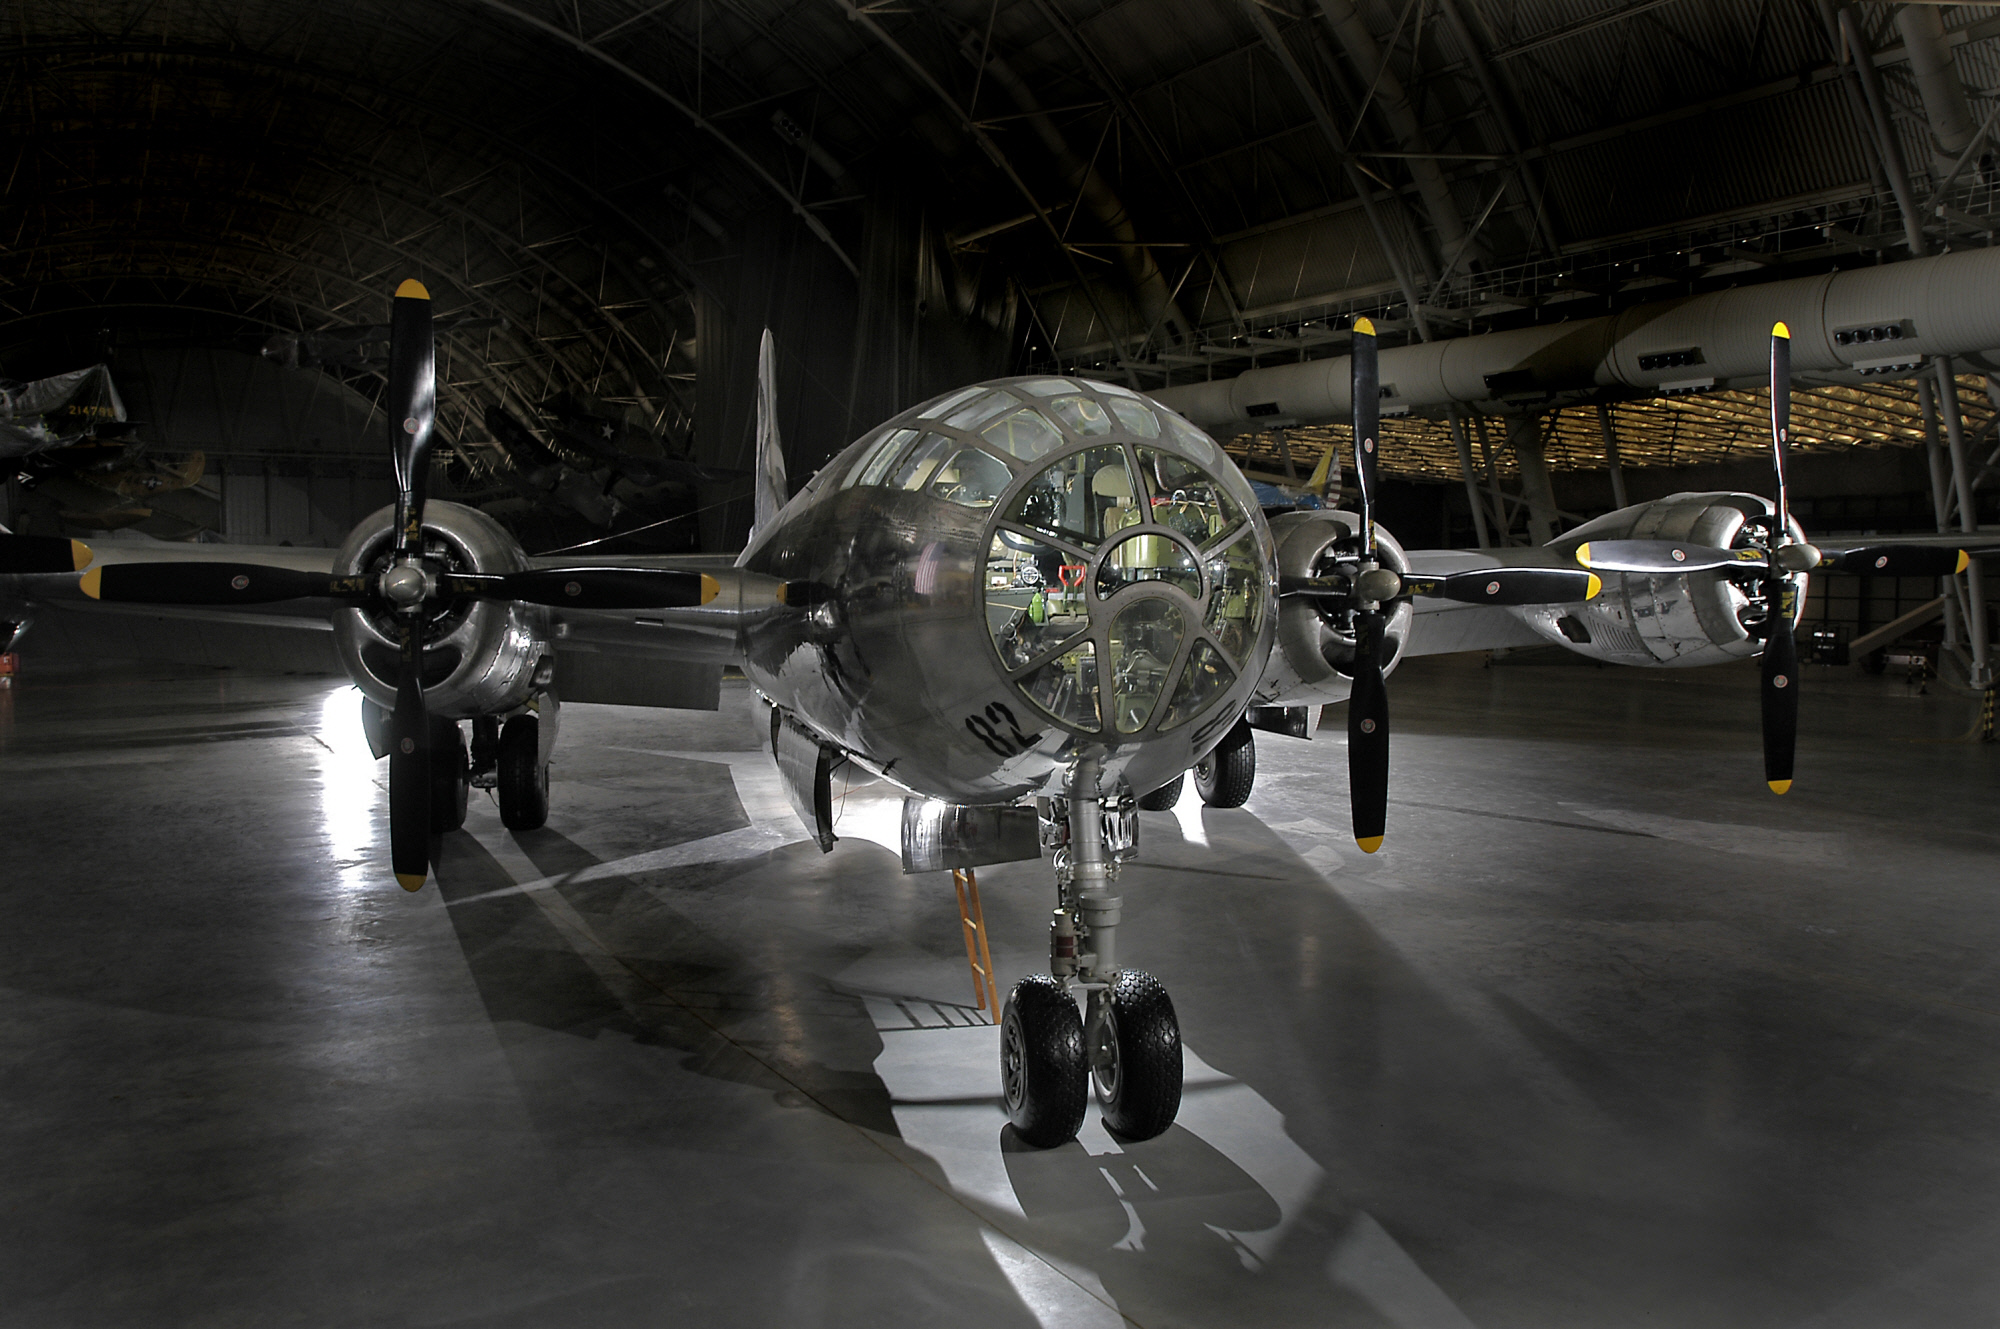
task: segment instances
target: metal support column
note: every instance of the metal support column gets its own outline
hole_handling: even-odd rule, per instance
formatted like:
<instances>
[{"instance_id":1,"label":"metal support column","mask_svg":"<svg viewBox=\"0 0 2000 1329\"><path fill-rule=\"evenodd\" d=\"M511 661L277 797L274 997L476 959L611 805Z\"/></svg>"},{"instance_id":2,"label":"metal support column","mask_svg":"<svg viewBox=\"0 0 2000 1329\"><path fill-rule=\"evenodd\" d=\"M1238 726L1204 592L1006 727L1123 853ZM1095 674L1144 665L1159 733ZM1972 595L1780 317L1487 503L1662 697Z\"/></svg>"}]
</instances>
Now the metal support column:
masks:
<instances>
[{"instance_id":1,"label":"metal support column","mask_svg":"<svg viewBox=\"0 0 2000 1329\"><path fill-rule=\"evenodd\" d=\"M1512 418L1509 424L1509 442L1516 455L1521 474L1522 494L1528 505L1530 543L1537 545L1547 544L1555 538L1560 522L1542 440L1540 416L1529 414Z\"/></svg>"},{"instance_id":2,"label":"metal support column","mask_svg":"<svg viewBox=\"0 0 2000 1329\"><path fill-rule=\"evenodd\" d=\"M1935 359L1939 396L1958 504L1960 530L1971 534L1978 531L1976 499L1967 462L1962 418L1951 357L1940 356ZM1984 598L1983 569L1975 559L1965 572L1967 599L1966 631L1971 660L1971 684L1983 689L1993 684Z\"/></svg>"},{"instance_id":3,"label":"metal support column","mask_svg":"<svg viewBox=\"0 0 2000 1329\"><path fill-rule=\"evenodd\" d=\"M1941 534L1950 532L1950 484L1943 446L1940 439L1935 387L1931 378L1919 375L1917 382L1925 429L1926 453L1932 486L1936 528ZM1940 579L1944 608L1943 647L1947 650L1958 650L1962 642L1956 580L1954 576Z\"/></svg>"},{"instance_id":4,"label":"metal support column","mask_svg":"<svg viewBox=\"0 0 2000 1329\"><path fill-rule=\"evenodd\" d=\"M1482 496L1474 472L1469 441L1460 414L1455 406L1449 406L1446 415L1456 447L1467 497L1474 524L1478 547L1484 549L1492 547Z\"/></svg>"},{"instance_id":5,"label":"metal support column","mask_svg":"<svg viewBox=\"0 0 2000 1329\"><path fill-rule=\"evenodd\" d=\"M1628 506L1628 501L1611 413L1608 407L1600 404L1597 409L1615 509L1622 509Z\"/></svg>"},{"instance_id":6,"label":"metal support column","mask_svg":"<svg viewBox=\"0 0 2000 1329\"><path fill-rule=\"evenodd\" d=\"M1856 24L1851 7L1840 7L1835 14L1837 30L1846 48L1846 56L1860 80L1870 115L1883 167L1903 220L1907 243L1913 256L1922 256L1929 252L1905 163L1870 48ZM1821 0L1823 13L1831 8L1830 0Z\"/></svg>"}]
</instances>

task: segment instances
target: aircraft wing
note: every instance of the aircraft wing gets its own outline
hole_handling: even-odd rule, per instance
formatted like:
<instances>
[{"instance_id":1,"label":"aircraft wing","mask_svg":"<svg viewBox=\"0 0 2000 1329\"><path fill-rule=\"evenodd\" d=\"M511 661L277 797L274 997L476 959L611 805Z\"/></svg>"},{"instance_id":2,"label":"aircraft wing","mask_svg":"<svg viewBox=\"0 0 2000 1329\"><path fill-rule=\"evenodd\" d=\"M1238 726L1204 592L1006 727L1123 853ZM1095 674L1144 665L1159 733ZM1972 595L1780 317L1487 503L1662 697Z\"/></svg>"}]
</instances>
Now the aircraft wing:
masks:
<instances>
[{"instance_id":1,"label":"aircraft wing","mask_svg":"<svg viewBox=\"0 0 2000 1329\"><path fill-rule=\"evenodd\" d=\"M1548 640L1528 625L1513 608L1472 604L1421 596L1414 601L1415 615L1401 657L1548 645ZM1411 573L1440 576L1485 568L1514 567L1573 567L1575 563L1543 547L1478 550L1408 550Z\"/></svg>"}]
</instances>

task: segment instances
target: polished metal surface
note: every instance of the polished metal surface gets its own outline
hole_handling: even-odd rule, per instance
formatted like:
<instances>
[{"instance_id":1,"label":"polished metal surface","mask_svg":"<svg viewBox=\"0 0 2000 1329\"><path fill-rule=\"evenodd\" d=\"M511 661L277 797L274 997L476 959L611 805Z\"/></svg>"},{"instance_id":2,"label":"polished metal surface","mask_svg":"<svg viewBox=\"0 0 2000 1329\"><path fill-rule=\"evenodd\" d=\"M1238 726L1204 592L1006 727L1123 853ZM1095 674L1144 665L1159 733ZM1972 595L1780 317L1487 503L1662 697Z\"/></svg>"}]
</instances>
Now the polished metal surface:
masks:
<instances>
[{"instance_id":1,"label":"polished metal surface","mask_svg":"<svg viewBox=\"0 0 2000 1329\"><path fill-rule=\"evenodd\" d=\"M1279 603L1276 643L1251 700L1257 706L1315 706L1345 701L1350 692L1355 636L1352 610L1336 613L1307 597L1288 597ZM1359 545L1360 518L1353 513L1322 509L1281 514L1270 521L1277 548L1277 572L1284 577L1316 577L1328 570L1337 548L1351 554ZM1385 629L1385 668L1394 670L1416 611L1407 598L1391 607ZM1410 569L1403 547L1388 530L1377 526L1378 559L1384 568L1401 573Z\"/></svg>"},{"instance_id":2,"label":"polished metal surface","mask_svg":"<svg viewBox=\"0 0 2000 1329\"><path fill-rule=\"evenodd\" d=\"M1040 857L1039 820L1033 806L1007 805L967 806L908 796L903 801L901 824L901 859L904 873L920 873L1034 860Z\"/></svg>"},{"instance_id":3,"label":"polished metal surface","mask_svg":"<svg viewBox=\"0 0 2000 1329\"><path fill-rule=\"evenodd\" d=\"M549 609L519 602L465 599L440 603L425 628L426 702L431 713L444 719L503 713L521 705L533 692L536 666L550 653L554 630ZM471 507L437 500L425 506L426 545L444 568L490 575L522 571L526 565L519 545L496 521ZM333 615L336 644L348 673L372 700L388 709L395 706L399 645L383 620L363 608L336 608ZM367 574L385 568L394 548L394 508L383 508L360 522L333 556L336 575ZM384 580L385 592L429 576L420 568L389 568Z\"/></svg>"},{"instance_id":4,"label":"polished metal surface","mask_svg":"<svg viewBox=\"0 0 2000 1329\"><path fill-rule=\"evenodd\" d=\"M1106 780L1150 789L1187 767L1228 729L1260 674L1272 640L1273 544L1250 487L1210 438L1123 388L1082 380L1044 378L979 383L908 411L865 436L820 472L764 530L739 561L751 573L826 588L811 610L745 625L745 671L762 693L840 748L860 754L915 793L959 803L997 803L1060 787L1066 767L1084 757L1098 762Z\"/></svg>"}]
</instances>

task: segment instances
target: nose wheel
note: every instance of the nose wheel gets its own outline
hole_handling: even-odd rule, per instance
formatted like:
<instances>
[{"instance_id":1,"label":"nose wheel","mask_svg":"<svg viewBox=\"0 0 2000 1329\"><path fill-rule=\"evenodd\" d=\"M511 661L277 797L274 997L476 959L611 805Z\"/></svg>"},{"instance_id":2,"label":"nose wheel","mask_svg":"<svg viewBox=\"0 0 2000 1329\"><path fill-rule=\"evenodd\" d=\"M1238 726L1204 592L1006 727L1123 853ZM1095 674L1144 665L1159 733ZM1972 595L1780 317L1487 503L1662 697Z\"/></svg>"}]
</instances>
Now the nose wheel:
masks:
<instances>
[{"instance_id":1,"label":"nose wheel","mask_svg":"<svg viewBox=\"0 0 2000 1329\"><path fill-rule=\"evenodd\" d=\"M1176 1117L1182 1094L1183 1060L1177 1017L1165 987L1143 971L1129 970L1122 972L1109 990L1092 991L1089 1043L1092 1077L1105 1126L1122 1138L1135 1141L1153 1138L1164 1132Z\"/></svg>"},{"instance_id":2,"label":"nose wheel","mask_svg":"<svg viewBox=\"0 0 2000 1329\"><path fill-rule=\"evenodd\" d=\"M1052 1147L1073 1138L1082 1125L1090 1078L1085 1056L1082 1026L1075 1003L1056 979L1046 975L1029 975L1014 986L1003 1012L1001 1035L1002 1084L1009 1119L1021 1140L1038 1148Z\"/></svg>"}]
</instances>

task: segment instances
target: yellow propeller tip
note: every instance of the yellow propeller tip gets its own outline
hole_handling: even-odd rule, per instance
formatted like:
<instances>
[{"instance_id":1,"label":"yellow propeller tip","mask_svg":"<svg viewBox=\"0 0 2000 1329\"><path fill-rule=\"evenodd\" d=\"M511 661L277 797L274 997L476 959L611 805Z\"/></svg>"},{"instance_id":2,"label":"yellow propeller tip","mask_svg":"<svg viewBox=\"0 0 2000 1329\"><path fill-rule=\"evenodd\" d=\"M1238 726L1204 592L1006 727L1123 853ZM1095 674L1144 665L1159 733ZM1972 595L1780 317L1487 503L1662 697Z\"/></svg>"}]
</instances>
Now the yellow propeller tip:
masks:
<instances>
[{"instance_id":1,"label":"yellow propeller tip","mask_svg":"<svg viewBox=\"0 0 2000 1329\"><path fill-rule=\"evenodd\" d=\"M414 874L396 873L396 879L399 885L405 890L413 893L421 890L427 879L427 874Z\"/></svg>"},{"instance_id":2,"label":"yellow propeller tip","mask_svg":"<svg viewBox=\"0 0 2000 1329\"><path fill-rule=\"evenodd\" d=\"M1355 320L1352 331L1356 334L1371 336L1377 335L1373 321L1366 317L1360 317Z\"/></svg>"},{"instance_id":3,"label":"yellow propeller tip","mask_svg":"<svg viewBox=\"0 0 2000 1329\"><path fill-rule=\"evenodd\" d=\"M1602 579L1593 573L1589 578L1585 600L1590 600L1596 598L1602 590Z\"/></svg>"},{"instance_id":4,"label":"yellow propeller tip","mask_svg":"<svg viewBox=\"0 0 2000 1329\"><path fill-rule=\"evenodd\" d=\"M94 599L99 599L101 595L101 588L102 568L95 568L84 573L80 580L80 588L87 597Z\"/></svg>"},{"instance_id":5,"label":"yellow propeller tip","mask_svg":"<svg viewBox=\"0 0 2000 1329\"><path fill-rule=\"evenodd\" d=\"M1963 550L1959 550L1954 573L1962 573L1966 571L1969 565L1969 555L1967 551Z\"/></svg>"},{"instance_id":6,"label":"yellow propeller tip","mask_svg":"<svg viewBox=\"0 0 2000 1329\"><path fill-rule=\"evenodd\" d=\"M1793 783L1790 779L1769 781L1768 785L1774 794L1781 795L1787 793Z\"/></svg>"},{"instance_id":7,"label":"yellow propeller tip","mask_svg":"<svg viewBox=\"0 0 2000 1329\"><path fill-rule=\"evenodd\" d=\"M400 284L395 293L397 299L413 299L429 301L431 297L426 287L419 281L413 278L404 281Z\"/></svg>"},{"instance_id":8,"label":"yellow propeller tip","mask_svg":"<svg viewBox=\"0 0 2000 1329\"><path fill-rule=\"evenodd\" d=\"M1371 837L1357 837L1356 842L1360 849L1365 853L1372 854L1378 851L1383 842L1384 837L1379 835Z\"/></svg>"},{"instance_id":9,"label":"yellow propeller tip","mask_svg":"<svg viewBox=\"0 0 2000 1329\"><path fill-rule=\"evenodd\" d=\"M1772 336L1777 338L1790 339L1791 335L1788 325L1781 320L1773 325L1772 332Z\"/></svg>"},{"instance_id":10,"label":"yellow propeller tip","mask_svg":"<svg viewBox=\"0 0 2000 1329\"><path fill-rule=\"evenodd\" d=\"M79 541L71 540L71 548L74 570L81 571L87 567L94 557L93 551L85 544Z\"/></svg>"},{"instance_id":11,"label":"yellow propeller tip","mask_svg":"<svg viewBox=\"0 0 2000 1329\"><path fill-rule=\"evenodd\" d=\"M1577 562L1586 568L1590 567L1590 543L1586 542L1579 545L1574 556Z\"/></svg>"},{"instance_id":12,"label":"yellow propeller tip","mask_svg":"<svg viewBox=\"0 0 2000 1329\"><path fill-rule=\"evenodd\" d=\"M700 579L700 592L699 603L703 605L708 604L718 596L720 591L720 585L718 580L706 574L701 574Z\"/></svg>"}]
</instances>

